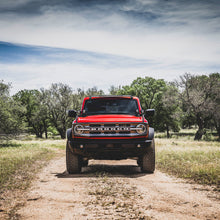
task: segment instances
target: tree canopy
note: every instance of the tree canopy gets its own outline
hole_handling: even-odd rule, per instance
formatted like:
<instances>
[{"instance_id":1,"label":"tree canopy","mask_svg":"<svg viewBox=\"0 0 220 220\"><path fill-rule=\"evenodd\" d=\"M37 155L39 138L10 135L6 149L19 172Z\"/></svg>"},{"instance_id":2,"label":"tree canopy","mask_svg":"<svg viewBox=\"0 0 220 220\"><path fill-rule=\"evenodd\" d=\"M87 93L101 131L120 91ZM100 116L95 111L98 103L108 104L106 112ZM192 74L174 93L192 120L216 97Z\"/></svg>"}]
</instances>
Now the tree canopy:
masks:
<instances>
[{"instance_id":1,"label":"tree canopy","mask_svg":"<svg viewBox=\"0 0 220 220\"><path fill-rule=\"evenodd\" d=\"M182 76L180 81L178 84L182 91L180 94L180 99L181 99L185 109L188 114L195 117L196 124L198 125L198 129L195 136L195 140L200 140L205 132L205 128L210 127L212 122L214 123L219 134L219 120L220 90L220 74L218 73L207 75L195 76L187 73Z\"/></svg>"},{"instance_id":2,"label":"tree canopy","mask_svg":"<svg viewBox=\"0 0 220 220\"><path fill-rule=\"evenodd\" d=\"M127 85L118 90L117 94L124 95L131 95L139 97L143 109L152 109L152 108L156 110L155 116L152 118L148 118L149 123L154 126L154 128L160 131L167 131L167 135L169 138L169 133L170 129L177 131L179 130L179 126L178 119L176 112L178 109L178 105L177 96L178 92L177 88L173 85L169 85L162 79L155 79L151 77L147 77L143 78L139 77L130 84L132 85ZM172 94L172 96L169 95Z\"/></svg>"},{"instance_id":3,"label":"tree canopy","mask_svg":"<svg viewBox=\"0 0 220 220\"><path fill-rule=\"evenodd\" d=\"M23 128L23 120L22 116L25 109L20 105L21 104L16 102L11 98L9 94L10 90L10 84L7 84L2 81L0 81L0 134L5 135L10 135L8 134L14 135L18 134Z\"/></svg>"},{"instance_id":4,"label":"tree canopy","mask_svg":"<svg viewBox=\"0 0 220 220\"><path fill-rule=\"evenodd\" d=\"M168 137L170 137L170 131L178 132L180 128L190 127L196 125L198 129L195 135L195 140L200 140L209 128L216 130L219 137L220 135L220 73L213 73L209 75L194 75L187 73L180 77L179 81L171 82L167 82L162 79L155 79L151 77L139 77L132 81L130 85L120 86L111 86L108 92L112 95L130 95L139 97L143 110L154 108L156 111L155 116L147 119L151 125L158 131L166 131ZM30 132L41 138L45 135L46 139L48 136L48 131L53 132L57 132L61 138L65 138L66 129L71 126L72 120L67 117L67 110L72 109L79 111L84 97L88 96L105 95L104 91L95 87L85 90L78 88L74 90L68 85L60 83L51 84L50 89L30 90L22 90L11 97L10 92L11 85L0 80L0 134L16 134L22 131Z\"/></svg>"}]
</instances>

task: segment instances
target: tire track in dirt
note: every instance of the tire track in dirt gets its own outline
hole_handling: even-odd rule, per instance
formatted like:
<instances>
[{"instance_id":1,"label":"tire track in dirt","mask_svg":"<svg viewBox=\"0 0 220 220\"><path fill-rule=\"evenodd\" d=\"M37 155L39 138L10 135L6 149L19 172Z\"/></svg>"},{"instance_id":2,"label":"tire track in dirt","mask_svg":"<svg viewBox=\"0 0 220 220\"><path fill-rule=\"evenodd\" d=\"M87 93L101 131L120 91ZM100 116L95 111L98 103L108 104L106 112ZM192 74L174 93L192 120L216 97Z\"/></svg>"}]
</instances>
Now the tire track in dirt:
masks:
<instances>
[{"instance_id":1,"label":"tire track in dirt","mask_svg":"<svg viewBox=\"0 0 220 220\"><path fill-rule=\"evenodd\" d=\"M26 199L26 205L17 212L21 219L119 219L215 219L220 219L220 201L217 197L220 193L215 193L208 187L204 187L199 185L186 183L183 180L174 178L158 171L153 174L143 174L137 166L135 161L130 160L114 161L90 161L89 166L83 169L81 174L70 175L65 172L65 158L64 157L52 161L39 174L38 179L33 185Z\"/></svg>"}]
</instances>

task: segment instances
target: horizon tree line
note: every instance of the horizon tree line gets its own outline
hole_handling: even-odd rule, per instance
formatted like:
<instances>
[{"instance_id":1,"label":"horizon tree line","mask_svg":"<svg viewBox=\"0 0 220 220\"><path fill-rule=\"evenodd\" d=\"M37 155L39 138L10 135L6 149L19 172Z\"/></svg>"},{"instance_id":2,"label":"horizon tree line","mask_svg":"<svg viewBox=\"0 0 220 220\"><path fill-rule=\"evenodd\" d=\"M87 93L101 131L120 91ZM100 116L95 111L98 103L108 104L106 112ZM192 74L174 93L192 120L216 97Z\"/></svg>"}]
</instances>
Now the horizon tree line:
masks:
<instances>
[{"instance_id":1,"label":"horizon tree line","mask_svg":"<svg viewBox=\"0 0 220 220\"><path fill-rule=\"evenodd\" d=\"M155 79L151 77L139 77L132 81L131 85L119 86L111 86L109 89L109 95L130 95L139 97L143 109L155 108L155 116L147 120L151 123L157 132L166 132L168 139L171 131L177 132L182 128L189 128L195 125L199 128L195 134L194 140L201 140L207 129L214 129L219 137L220 137L220 73L212 73L208 75L203 75L197 76L186 72L178 81L171 82L167 82L163 79ZM49 133L58 135L64 140L67 128L71 127L72 119L68 118L66 113L68 109L74 109L79 111L84 97L98 95L105 95L104 91L100 90L96 87L90 88L85 91L79 88L74 92L70 86L62 83L52 83L49 89L31 90L22 90L10 97L10 91L11 85L1 80L0 83L0 134L8 136L16 135L25 132L35 134L37 138L42 138L44 133L46 139Z\"/></svg>"}]
</instances>

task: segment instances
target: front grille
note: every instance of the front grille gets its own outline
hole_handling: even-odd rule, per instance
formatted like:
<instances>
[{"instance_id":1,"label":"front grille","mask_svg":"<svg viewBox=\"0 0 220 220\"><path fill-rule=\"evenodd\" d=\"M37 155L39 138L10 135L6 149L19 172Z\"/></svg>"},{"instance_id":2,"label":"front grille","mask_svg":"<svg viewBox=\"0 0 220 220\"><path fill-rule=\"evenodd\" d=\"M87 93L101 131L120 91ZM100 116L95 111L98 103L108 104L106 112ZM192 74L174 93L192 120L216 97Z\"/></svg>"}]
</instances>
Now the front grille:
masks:
<instances>
[{"instance_id":1,"label":"front grille","mask_svg":"<svg viewBox=\"0 0 220 220\"><path fill-rule=\"evenodd\" d=\"M124 137L131 137L147 135L148 129L148 125L145 123L102 123L98 124L96 123L92 123L88 124L85 123L81 124L75 124L73 128L74 135L77 137L77 136L86 137L95 137L99 138L104 137L108 138L117 137L115 138ZM140 127L141 124L145 126L146 130L145 128L143 132L140 132L144 129Z\"/></svg>"},{"instance_id":2,"label":"front grille","mask_svg":"<svg viewBox=\"0 0 220 220\"><path fill-rule=\"evenodd\" d=\"M136 131L131 129L136 127L136 124L88 124L90 125L85 125L85 133L90 134L127 134L136 133Z\"/></svg>"}]
</instances>

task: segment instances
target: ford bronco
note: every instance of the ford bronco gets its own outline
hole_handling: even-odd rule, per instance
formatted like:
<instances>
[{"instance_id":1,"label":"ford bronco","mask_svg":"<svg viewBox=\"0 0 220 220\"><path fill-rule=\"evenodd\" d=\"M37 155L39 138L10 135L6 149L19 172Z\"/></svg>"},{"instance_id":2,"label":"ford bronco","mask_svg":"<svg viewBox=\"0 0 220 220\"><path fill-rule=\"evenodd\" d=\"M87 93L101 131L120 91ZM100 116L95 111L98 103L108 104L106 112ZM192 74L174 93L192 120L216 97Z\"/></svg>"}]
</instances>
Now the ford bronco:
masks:
<instances>
[{"instance_id":1,"label":"ford bronco","mask_svg":"<svg viewBox=\"0 0 220 220\"><path fill-rule=\"evenodd\" d=\"M137 97L127 96L98 96L94 97L88 97L84 98L81 110L78 115L75 110L68 110L68 116L75 118L71 128L67 130L66 161L66 167L69 174L81 172L81 168L88 165L88 160L92 159L107 160L118 160L131 158L137 160L137 164L141 167L142 172L146 172L153 173L155 169L155 154L154 129L150 127L148 121L144 119L154 115L154 109L142 110L139 99Z\"/></svg>"}]
</instances>

